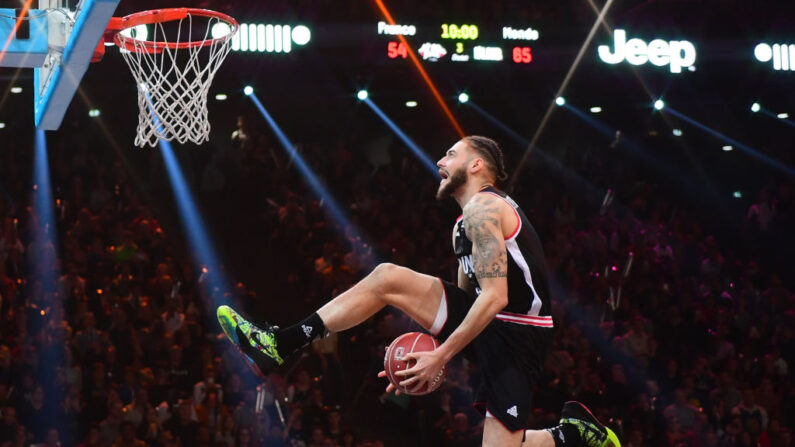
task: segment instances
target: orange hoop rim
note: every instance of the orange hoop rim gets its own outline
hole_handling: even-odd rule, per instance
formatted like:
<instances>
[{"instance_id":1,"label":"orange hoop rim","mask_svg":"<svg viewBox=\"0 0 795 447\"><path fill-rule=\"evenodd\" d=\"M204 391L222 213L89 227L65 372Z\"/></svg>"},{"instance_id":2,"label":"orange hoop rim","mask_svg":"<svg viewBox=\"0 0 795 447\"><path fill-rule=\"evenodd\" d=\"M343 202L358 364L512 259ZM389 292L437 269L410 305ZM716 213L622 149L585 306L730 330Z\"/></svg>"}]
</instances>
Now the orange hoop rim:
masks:
<instances>
[{"instance_id":1,"label":"orange hoop rim","mask_svg":"<svg viewBox=\"0 0 795 447\"><path fill-rule=\"evenodd\" d=\"M162 8L143 11L118 18L112 19L108 29L114 33L113 41L118 47L131 52L139 52L158 53L165 49L188 49L202 47L224 42L232 38L236 33L239 27L238 23L232 16L216 11L198 8ZM141 40L122 35L121 32L137 26L181 20L190 15L210 18L214 18L226 23L230 26L230 32L221 37L185 42L172 42Z\"/></svg>"}]
</instances>

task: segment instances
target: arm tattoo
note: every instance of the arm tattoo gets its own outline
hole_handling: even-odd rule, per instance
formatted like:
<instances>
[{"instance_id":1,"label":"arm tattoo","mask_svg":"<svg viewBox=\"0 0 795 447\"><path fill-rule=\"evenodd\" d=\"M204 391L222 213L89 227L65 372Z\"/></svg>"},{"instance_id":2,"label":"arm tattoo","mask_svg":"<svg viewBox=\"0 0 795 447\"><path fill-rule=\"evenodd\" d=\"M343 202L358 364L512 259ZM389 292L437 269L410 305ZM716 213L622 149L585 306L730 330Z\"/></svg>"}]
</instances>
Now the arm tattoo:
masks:
<instances>
[{"instance_id":1,"label":"arm tattoo","mask_svg":"<svg viewBox=\"0 0 795 447\"><path fill-rule=\"evenodd\" d=\"M500 208L483 195L476 195L466 207L464 215L464 224L467 235L473 243L473 265L477 279L507 277L507 253L504 247L500 247L499 241L495 235L494 230L500 230L498 217Z\"/></svg>"}]
</instances>

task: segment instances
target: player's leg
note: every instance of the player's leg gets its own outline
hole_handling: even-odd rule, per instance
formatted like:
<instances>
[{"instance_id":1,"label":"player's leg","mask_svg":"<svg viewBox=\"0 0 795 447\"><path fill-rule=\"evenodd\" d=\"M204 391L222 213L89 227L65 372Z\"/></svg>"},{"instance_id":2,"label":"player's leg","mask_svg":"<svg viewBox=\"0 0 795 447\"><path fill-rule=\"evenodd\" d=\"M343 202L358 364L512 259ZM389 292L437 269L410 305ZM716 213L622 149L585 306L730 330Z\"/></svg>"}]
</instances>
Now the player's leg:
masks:
<instances>
[{"instance_id":1,"label":"player's leg","mask_svg":"<svg viewBox=\"0 0 795 447\"><path fill-rule=\"evenodd\" d=\"M511 431L495 418L488 415L485 419L484 426L482 446L487 447L518 447L522 446L523 430ZM539 447L554 447L554 442L552 442L550 437L551 444L538 444Z\"/></svg>"},{"instance_id":2,"label":"player's leg","mask_svg":"<svg viewBox=\"0 0 795 447\"><path fill-rule=\"evenodd\" d=\"M403 311L426 329L430 328L436 316L443 293L443 287L438 278L416 272L410 269L386 263L379 265L368 275L354 286L320 308L317 312L330 332L338 332L360 324L387 305L391 305Z\"/></svg>"},{"instance_id":3,"label":"player's leg","mask_svg":"<svg viewBox=\"0 0 795 447\"><path fill-rule=\"evenodd\" d=\"M555 442L551 433L547 430L525 430L525 438L521 445L523 447L555 447Z\"/></svg>"},{"instance_id":4,"label":"player's leg","mask_svg":"<svg viewBox=\"0 0 795 447\"><path fill-rule=\"evenodd\" d=\"M545 447L620 447L621 445L617 437L613 431L599 422L584 405L578 402L572 401L564 405L561 415L560 425L546 430L539 430L511 431L501 422L494 417L490 415L485 418L483 441L483 447L500 446Z\"/></svg>"},{"instance_id":5,"label":"player's leg","mask_svg":"<svg viewBox=\"0 0 795 447\"><path fill-rule=\"evenodd\" d=\"M415 272L409 269L391 264L380 264L366 277L350 289L332 300L316 312L292 326L281 329L266 324L260 327L251 323L227 306L220 306L217 311L218 320L227 336L242 352L256 373L263 375L284 362L284 358L329 331L338 332L361 323L387 305L392 305L402 310L425 328L430 328L434 321L444 292L442 284L437 278Z\"/></svg>"}]
</instances>

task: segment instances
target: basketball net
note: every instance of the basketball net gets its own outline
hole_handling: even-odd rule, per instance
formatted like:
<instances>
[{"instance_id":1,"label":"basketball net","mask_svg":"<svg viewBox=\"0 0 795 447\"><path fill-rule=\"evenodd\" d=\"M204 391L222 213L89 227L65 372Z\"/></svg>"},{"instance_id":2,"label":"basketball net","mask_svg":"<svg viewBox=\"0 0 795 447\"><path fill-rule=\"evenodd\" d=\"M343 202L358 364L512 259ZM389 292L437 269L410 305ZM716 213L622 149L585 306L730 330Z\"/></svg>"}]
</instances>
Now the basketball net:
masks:
<instances>
[{"instance_id":1,"label":"basketball net","mask_svg":"<svg viewBox=\"0 0 795 447\"><path fill-rule=\"evenodd\" d=\"M116 42L136 81L138 94L139 118L135 143L138 147L156 146L159 140L201 144L209 140L210 124L208 120L207 97L214 75L231 49L231 38L237 30L236 24L232 25L218 17L195 16L189 12L185 17L178 20L152 23L153 34L146 40L135 39L132 31L126 30L116 35ZM192 36L194 21L207 21L203 36ZM227 31L226 35L215 38L211 35L212 29L219 29ZM171 31L172 41L166 31L166 26Z\"/></svg>"}]
</instances>

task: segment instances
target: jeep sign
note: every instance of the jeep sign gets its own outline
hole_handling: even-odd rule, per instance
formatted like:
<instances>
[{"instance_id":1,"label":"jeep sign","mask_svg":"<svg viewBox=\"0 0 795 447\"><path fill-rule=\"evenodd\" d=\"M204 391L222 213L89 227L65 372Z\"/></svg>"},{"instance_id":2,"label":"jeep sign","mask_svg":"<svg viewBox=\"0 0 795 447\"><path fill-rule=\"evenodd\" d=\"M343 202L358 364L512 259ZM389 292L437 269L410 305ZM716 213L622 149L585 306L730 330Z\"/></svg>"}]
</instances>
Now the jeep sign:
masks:
<instances>
[{"instance_id":1,"label":"jeep sign","mask_svg":"<svg viewBox=\"0 0 795 447\"><path fill-rule=\"evenodd\" d=\"M609 46L601 44L598 48L599 58L607 64L617 64L625 60L633 65L642 65L649 62L657 66L669 65L671 73L680 73L683 67L689 67L693 65L696 59L696 49L692 43L684 40L667 42L660 39L655 39L648 43L638 38L626 39L626 30L614 29L614 48L612 52Z\"/></svg>"}]
</instances>

